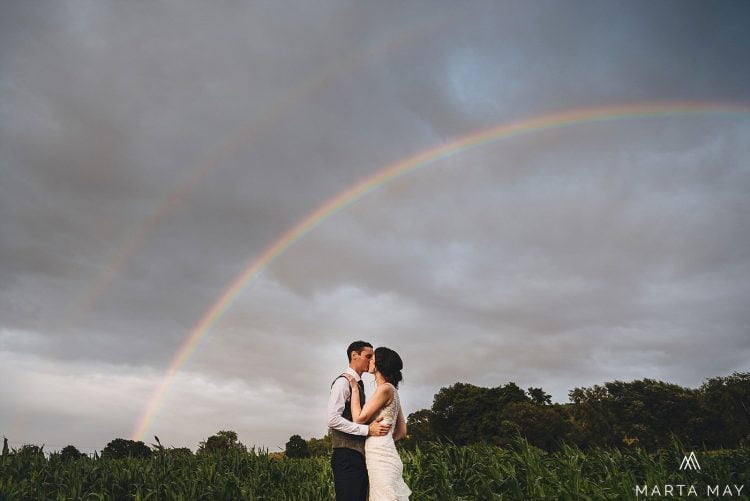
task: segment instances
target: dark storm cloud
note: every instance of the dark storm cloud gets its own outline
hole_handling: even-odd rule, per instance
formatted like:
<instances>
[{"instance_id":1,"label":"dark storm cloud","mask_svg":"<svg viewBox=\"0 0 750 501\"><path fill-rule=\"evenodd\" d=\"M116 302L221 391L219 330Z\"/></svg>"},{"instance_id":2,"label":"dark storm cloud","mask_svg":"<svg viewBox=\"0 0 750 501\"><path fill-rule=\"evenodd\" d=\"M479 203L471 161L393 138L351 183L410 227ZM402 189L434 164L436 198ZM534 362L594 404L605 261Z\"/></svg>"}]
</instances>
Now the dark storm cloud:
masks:
<instances>
[{"instance_id":1,"label":"dark storm cloud","mask_svg":"<svg viewBox=\"0 0 750 501\"><path fill-rule=\"evenodd\" d=\"M367 222L354 222L340 214L277 262L272 273L302 300L299 304L273 300L270 304L291 304L289 311L278 311L274 323L288 323L293 316L308 317L287 332L309 332L324 325L325 311L306 316L301 307L338 283L350 283L375 299L387 291L394 305L420 312L396 324L380 332L380 342L416 347L439 341L450 361L437 358L424 378L432 381L438 374L458 376L472 371L464 358L454 357L468 337L479 341L477 358L486 358L488 371L470 376L489 384L532 371L566 371L594 365L600 375L621 363L629 368L612 370L613 377L647 377L658 364L696 384L704 374L722 372L722 363L703 359L705 328L714 333L705 342L722 338L741 352L748 349L740 335L747 320L744 307L746 238L743 231L746 202L742 196L748 173L736 159L716 153L727 150L723 133L710 136L700 145L703 127L683 128L680 141L653 125L635 133L630 124L619 124L593 135L585 129L570 137L584 135L591 140L616 134L628 145L638 144L641 154L625 147L621 158L611 158L611 147L557 156L553 161L544 154L527 153L526 175L483 187L462 173L434 172L396 196L385 189L346 213ZM264 310L261 288L248 291L247 308ZM711 169L715 176L710 186L704 183L708 161L732 164L733 168ZM458 193L473 193L475 204L458 207L448 202ZM698 376L683 360L700 360L705 372ZM242 328L235 334L250 343L261 342ZM499 156L517 147L494 147L486 156ZM361 330L380 315L371 312L362 315ZM560 385L555 396L563 399L570 386ZM742 159L745 148L728 150ZM413 224L415 207L419 207L419 225ZM492 360L512 368L495 370ZM439 189L435 178L449 176ZM546 378L536 375L533 384L543 384ZM237 323L246 326L253 322L249 316ZM308 371L318 370L313 356Z\"/></svg>"}]
</instances>

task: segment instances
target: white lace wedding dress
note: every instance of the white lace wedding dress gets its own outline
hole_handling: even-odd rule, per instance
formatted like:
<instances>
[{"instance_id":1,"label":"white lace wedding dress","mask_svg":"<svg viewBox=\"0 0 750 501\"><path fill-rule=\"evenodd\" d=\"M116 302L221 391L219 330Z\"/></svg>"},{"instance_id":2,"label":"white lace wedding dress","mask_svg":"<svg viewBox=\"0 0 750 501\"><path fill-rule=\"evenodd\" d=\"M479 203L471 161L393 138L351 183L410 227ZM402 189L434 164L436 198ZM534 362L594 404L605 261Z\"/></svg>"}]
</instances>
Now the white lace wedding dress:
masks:
<instances>
[{"instance_id":1,"label":"white lace wedding dress","mask_svg":"<svg viewBox=\"0 0 750 501\"><path fill-rule=\"evenodd\" d=\"M411 492L403 479L403 465L392 436L395 428L400 407L398 392L394 386L394 396L390 403L383 408L378 416L383 416L383 422L390 422L391 426L389 433L383 436L369 436L365 443L365 457L369 480L369 501L407 501Z\"/></svg>"}]
</instances>

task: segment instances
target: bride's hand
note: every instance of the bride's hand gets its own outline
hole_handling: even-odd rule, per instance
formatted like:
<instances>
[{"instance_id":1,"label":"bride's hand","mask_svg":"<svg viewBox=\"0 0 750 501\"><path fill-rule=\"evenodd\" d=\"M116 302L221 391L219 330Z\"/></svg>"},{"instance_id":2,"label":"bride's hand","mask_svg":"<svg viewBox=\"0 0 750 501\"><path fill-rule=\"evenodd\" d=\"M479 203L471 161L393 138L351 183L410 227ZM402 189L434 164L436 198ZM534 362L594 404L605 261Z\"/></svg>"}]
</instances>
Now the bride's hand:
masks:
<instances>
[{"instance_id":1,"label":"bride's hand","mask_svg":"<svg viewBox=\"0 0 750 501\"><path fill-rule=\"evenodd\" d=\"M345 378L349 381L350 385L353 387L357 386L357 383L353 376L352 376L349 374L343 374Z\"/></svg>"}]
</instances>

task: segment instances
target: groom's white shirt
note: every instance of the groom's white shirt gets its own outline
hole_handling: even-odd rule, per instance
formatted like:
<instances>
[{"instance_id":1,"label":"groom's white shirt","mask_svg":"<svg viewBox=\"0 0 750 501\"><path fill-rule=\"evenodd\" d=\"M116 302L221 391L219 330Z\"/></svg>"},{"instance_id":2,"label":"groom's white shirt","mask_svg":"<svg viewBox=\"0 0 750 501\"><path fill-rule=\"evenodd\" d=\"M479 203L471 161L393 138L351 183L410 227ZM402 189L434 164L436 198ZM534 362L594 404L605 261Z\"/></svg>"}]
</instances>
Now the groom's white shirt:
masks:
<instances>
[{"instance_id":1,"label":"groom's white shirt","mask_svg":"<svg viewBox=\"0 0 750 501\"><path fill-rule=\"evenodd\" d=\"M367 436L369 431L368 425L355 423L344 418L342 414L345 407L346 401L351 395L351 387L349 381L345 378L338 378L333 384L329 398L327 410L329 427L348 434ZM362 379L356 371L350 367L344 372L353 376L358 381Z\"/></svg>"}]
</instances>

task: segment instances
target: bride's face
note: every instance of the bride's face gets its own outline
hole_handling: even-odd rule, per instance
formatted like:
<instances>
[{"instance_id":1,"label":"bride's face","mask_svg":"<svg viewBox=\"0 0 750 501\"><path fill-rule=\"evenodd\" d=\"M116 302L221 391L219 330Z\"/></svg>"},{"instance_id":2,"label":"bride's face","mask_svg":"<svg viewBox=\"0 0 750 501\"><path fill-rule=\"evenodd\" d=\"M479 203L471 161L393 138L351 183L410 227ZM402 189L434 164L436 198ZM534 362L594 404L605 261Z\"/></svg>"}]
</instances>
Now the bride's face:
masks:
<instances>
[{"instance_id":1,"label":"bride's face","mask_svg":"<svg viewBox=\"0 0 750 501\"><path fill-rule=\"evenodd\" d=\"M373 357L370 360L370 362L368 372L371 374L375 374L376 370L375 363L375 356L373 353Z\"/></svg>"},{"instance_id":2,"label":"bride's face","mask_svg":"<svg viewBox=\"0 0 750 501\"><path fill-rule=\"evenodd\" d=\"M353 352L353 357L352 361L353 363L352 368L361 374L362 373L369 370L371 360L374 356L373 349L369 347L364 347L360 353Z\"/></svg>"}]
</instances>

